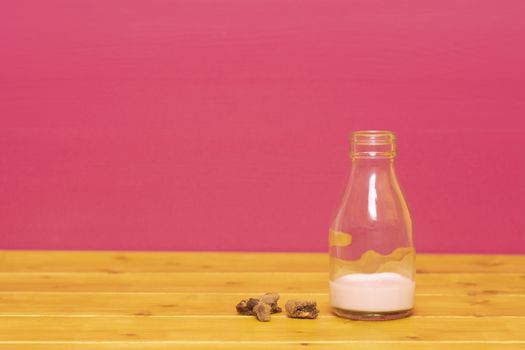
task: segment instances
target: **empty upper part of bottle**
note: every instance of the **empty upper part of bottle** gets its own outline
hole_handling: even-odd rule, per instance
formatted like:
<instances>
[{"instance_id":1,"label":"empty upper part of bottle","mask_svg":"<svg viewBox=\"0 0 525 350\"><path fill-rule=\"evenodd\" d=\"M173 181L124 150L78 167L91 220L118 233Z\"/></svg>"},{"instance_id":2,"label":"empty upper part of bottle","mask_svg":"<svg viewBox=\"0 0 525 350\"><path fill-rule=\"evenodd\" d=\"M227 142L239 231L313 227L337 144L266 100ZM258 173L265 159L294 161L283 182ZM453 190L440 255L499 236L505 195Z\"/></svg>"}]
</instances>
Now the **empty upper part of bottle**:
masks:
<instances>
[{"instance_id":1,"label":"empty upper part of bottle","mask_svg":"<svg viewBox=\"0 0 525 350\"><path fill-rule=\"evenodd\" d=\"M369 130L371 131L357 131L352 134L351 139L351 156L353 159L360 158L393 158L396 154L395 135L393 132L389 131Z\"/></svg>"}]
</instances>

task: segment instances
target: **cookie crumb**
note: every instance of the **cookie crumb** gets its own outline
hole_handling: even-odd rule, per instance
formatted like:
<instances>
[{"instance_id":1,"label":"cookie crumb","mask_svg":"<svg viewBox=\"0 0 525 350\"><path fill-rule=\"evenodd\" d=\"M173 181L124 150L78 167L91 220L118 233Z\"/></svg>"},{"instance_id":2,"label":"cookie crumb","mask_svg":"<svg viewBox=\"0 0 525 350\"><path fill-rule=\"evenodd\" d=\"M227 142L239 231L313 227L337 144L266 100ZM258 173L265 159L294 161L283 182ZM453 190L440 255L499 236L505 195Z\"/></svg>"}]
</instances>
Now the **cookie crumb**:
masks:
<instances>
[{"instance_id":1,"label":"cookie crumb","mask_svg":"<svg viewBox=\"0 0 525 350\"><path fill-rule=\"evenodd\" d=\"M277 305L280 296L278 293L266 293L258 299L252 298L242 300L236 305L236 309L239 314L244 315L255 315L258 320L264 322L270 321L272 313L277 313L282 312L282 308Z\"/></svg>"},{"instance_id":2,"label":"cookie crumb","mask_svg":"<svg viewBox=\"0 0 525 350\"><path fill-rule=\"evenodd\" d=\"M262 322L267 322L271 320L271 311L272 307L268 304L260 301L253 309L253 313L254 312L257 319Z\"/></svg>"},{"instance_id":3,"label":"cookie crumb","mask_svg":"<svg viewBox=\"0 0 525 350\"><path fill-rule=\"evenodd\" d=\"M236 309L239 314L244 315L254 315L253 308L259 303L259 299L251 298L247 299L249 300L242 300L236 305Z\"/></svg>"},{"instance_id":4,"label":"cookie crumb","mask_svg":"<svg viewBox=\"0 0 525 350\"><path fill-rule=\"evenodd\" d=\"M306 301L302 300L292 299L287 302L285 306L286 311L288 317L293 318L310 319L314 319L318 317L319 311L315 301Z\"/></svg>"},{"instance_id":5,"label":"cookie crumb","mask_svg":"<svg viewBox=\"0 0 525 350\"><path fill-rule=\"evenodd\" d=\"M279 301L280 295L277 293L266 293L260 298L260 302L263 302L271 306L271 313L277 313L282 312L282 309L277 305L278 299Z\"/></svg>"}]
</instances>

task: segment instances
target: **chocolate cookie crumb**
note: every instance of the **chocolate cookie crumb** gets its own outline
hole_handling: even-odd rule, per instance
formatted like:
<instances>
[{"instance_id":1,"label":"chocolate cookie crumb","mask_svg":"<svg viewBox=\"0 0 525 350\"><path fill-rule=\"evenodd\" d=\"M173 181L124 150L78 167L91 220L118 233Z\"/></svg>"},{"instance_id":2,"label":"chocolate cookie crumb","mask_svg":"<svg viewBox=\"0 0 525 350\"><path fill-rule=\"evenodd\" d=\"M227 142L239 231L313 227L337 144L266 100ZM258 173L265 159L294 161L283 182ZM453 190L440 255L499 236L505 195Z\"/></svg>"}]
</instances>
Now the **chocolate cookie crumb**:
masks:
<instances>
[{"instance_id":1,"label":"chocolate cookie crumb","mask_svg":"<svg viewBox=\"0 0 525 350\"><path fill-rule=\"evenodd\" d=\"M258 320L265 322L270 321L272 313L277 313L282 312L282 310L277 303L280 297L279 293L265 293L260 299L250 298L246 300L242 300L236 305L236 309L239 314L244 315L255 315Z\"/></svg>"},{"instance_id":2,"label":"chocolate cookie crumb","mask_svg":"<svg viewBox=\"0 0 525 350\"><path fill-rule=\"evenodd\" d=\"M278 299L279 301L280 295L277 293L266 293L260 298L260 302L263 302L271 306L271 313L277 313L282 312L282 309L277 305Z\"/></svg>"},{"instance_id":3,"label":"chocolate cookie crumb","mask_svg":"<svg viewBox=\"0 0 525 350\"><path fill-rule=\"evenodd\" d=\"M253 308L259 303L259 299L251 298L247 299L249 300L242 300L236 305L236 309L239 314L246 315L254 315Z\"/></svg>"},{"instance_id":4,"label":"chocolate cookie crumb","mask_svg":"<svg viewBox=\"0 0 525 350\"><path fill-rule=\"evenodd\" d=\"M319 311L316 306L316 302L312 301L307 301L292 299L287 302L285 306L286 311L288 317L292 318L313 319L317 318Z\"/></svg>"},{"instance_id":5,"label":"chocolate cookie crumb","mask_svg":"<svg viewBox=\"0 0 525 350\"><path fill-rule=\"evenodd\" d=\"M260 302L253 308L253 312L254 312L257 319L262 322L267 322L271 320L271 309L272 309L270 305L264 302Z\"/></svg>"}]
</instances>

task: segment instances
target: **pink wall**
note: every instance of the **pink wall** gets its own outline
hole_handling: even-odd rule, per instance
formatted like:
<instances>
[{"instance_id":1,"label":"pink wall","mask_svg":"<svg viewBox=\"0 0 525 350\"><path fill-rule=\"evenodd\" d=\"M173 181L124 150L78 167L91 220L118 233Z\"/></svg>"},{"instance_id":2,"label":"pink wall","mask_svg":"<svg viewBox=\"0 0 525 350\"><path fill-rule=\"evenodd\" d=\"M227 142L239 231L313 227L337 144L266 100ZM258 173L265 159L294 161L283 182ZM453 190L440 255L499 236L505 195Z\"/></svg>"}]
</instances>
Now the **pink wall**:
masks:
<instances>
[{"instance_id":1,"label":"pink wall","mask_svg":"<svg viewBox=\"0 0 525 350\"><path fill-rule=\"evenodd\" d=\"M0 8L0 248L325 251L328 224L349 167L347 136L352 129L395 129L399 137L398 174L413 211L417 248L426 252L480 252L525 253L525 2L520 0L362 1L285 0L93 1L3 1Z\"/></svg>"}]
</instances>

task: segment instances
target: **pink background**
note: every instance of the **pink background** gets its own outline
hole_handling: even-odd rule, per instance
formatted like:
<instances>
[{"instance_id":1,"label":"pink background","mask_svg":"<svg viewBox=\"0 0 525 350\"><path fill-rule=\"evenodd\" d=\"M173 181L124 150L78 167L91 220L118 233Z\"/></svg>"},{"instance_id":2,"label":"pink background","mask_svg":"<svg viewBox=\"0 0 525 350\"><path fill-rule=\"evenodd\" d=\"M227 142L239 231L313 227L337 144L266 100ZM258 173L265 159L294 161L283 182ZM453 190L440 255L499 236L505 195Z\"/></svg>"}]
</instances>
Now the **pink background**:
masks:
<instances>
[{"instance_id":1,"label":"pink background","mask_svg":"<svg viewBox=\"0 0 525 350\"><path fill-rule=\"evenodd\" d=\"M397 131L399 138L398 174L413 213L417 248L421 252L474 252L525 253L525 2L520 0L370 1L244 0L133 1L3 1L0 10L0 248L326 251L328 224L340 194L349 167L347 138L351 130L381 128Z\"/></svg>"}]
</instances>

